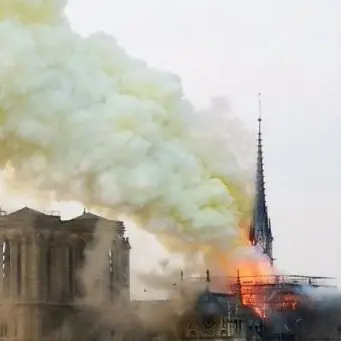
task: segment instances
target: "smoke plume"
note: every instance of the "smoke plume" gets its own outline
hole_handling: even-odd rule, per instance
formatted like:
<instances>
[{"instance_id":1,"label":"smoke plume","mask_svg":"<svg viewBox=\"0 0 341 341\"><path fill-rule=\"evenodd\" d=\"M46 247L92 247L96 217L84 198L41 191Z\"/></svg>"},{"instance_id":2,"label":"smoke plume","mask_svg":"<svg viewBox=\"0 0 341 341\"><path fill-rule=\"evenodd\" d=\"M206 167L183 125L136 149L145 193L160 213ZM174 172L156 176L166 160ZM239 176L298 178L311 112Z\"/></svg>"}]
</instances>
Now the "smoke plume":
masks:
<instances>
[{"instance_id":1,"label":"smoke plume","mask_svg":"<svg viewBox=\"0 0 341 341\"><path fill-rule=\"evenodd\" d=\"M240 161L233 157L233 140L226 146L216 143L223 141L216 135L222 132L206 125L202 113L196 113L185 98L178 77L149 68L144 62L132 58L109 36L98 34L85 39L72 32L63 14L64 0L4 0L1 5L0 22L0 165L8 171L7 184L21 192L34 190L35 195L52 195L55 200L76 200L91 208L101 209L111 216L126 215L152 233L190 242L211 242L224 248L235 245L240 237L238 225L244 209L246 193L243 183Z\"/></svg>"},{"instance_id":2,"label":"smoke plume","mask_svg":"<svg viewBox=\"0 0 341 341\"><path fill-rule=\"evenodd\" d=\"M105 330L115 330L115 340L121 340L130 333L133 332L141 338L145 333L171 333L175 336L178 331L178 325L185 313L193 308L198 296L205 288L205 283L196 281L189 282L180 280L180 274L169 269L166 261L159 265L164 269L162 274L150 274L141 279L152 288L167 289L167 299L150 301L129 301L129 295L125 288L120 287L121 291L110 292L107 284L108 270L107 264L108 250L117 236L110 222L103 220L98 223L95 230L93 243L89 244L86 250L84 267L79 270L78 277L82 290L82 294L76 301L77 313L70 318L64 321L60 329L65 334L69 335L71 340L79 340L90 336L94 337ZM79 329L74 327L79 325Z\"/></svg>"}]
</instances>

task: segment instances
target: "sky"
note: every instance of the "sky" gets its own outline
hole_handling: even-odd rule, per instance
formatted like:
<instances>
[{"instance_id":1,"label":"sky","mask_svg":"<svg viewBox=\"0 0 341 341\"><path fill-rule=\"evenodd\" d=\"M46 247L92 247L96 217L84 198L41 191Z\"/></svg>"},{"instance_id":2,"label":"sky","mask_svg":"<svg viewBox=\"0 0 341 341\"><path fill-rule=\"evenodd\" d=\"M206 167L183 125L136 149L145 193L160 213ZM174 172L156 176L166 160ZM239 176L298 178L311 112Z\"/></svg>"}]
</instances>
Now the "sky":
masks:
<instances>
[{"instance_id":1,"label":"sky","mask_svg":"<svg viewBox=\"0 0 341 341\"><path fill-rule=\"evenodd\" d=\"M280 2L269 0L161 0L70 0L66 11L74 30L85 36L96 31L103 31L115 37L117 41L130 55L145 60L150 66L176 73L181 79L186 96L199 108L207 104L213 96L223 96L228 100L234 113L255 131L256 144L257 93L262 92L264 151L267 200L275 238L274 253L278 267L286 272L311 275L341 276L339 243L341 214L341 147L341 118L339 89L341 84L341 44L340 1L290 0ZM142 266L144 259L162 258L162 251L153 238L135 230L129 230L133 247L132 262L135 267Z\"/></svg>"}]
</instances>

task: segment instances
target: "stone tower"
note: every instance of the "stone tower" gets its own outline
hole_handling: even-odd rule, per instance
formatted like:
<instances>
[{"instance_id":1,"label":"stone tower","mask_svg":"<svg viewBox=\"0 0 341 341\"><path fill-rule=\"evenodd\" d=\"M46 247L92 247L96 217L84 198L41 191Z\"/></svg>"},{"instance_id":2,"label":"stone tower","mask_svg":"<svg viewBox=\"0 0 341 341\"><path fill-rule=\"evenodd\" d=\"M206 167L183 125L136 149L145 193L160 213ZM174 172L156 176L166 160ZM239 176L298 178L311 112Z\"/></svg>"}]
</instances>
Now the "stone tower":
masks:
<instances>
[{"instance_id":1,"label":"stone tower","mask_svg":"<svg viewBox=\"0 0 341 341\"><path fill-rule=\"evenodd\" d=\"M261 126L262 120L261 115L260 98L259 101L259 107L258 130L257 166L256 171L255 192L255 196L253 212L249 235L249 239L252 245L258 245L269 258L270 263L273 264L273 256L272 249L273 239L270 219L268 215L268 211L266 202L264 172L262 142L262 133Z\"/></svg>"},{"instance_id":2,"label":"stone tower","mask_svg":"<svg viewBox=\"0 0 341 341\"><path fill-rule=\"evenodd\" d=\"M1 298L0 311L0 340L36 341L41 340L57 341L83 339L80 335L85 326L90 327L87 322L83 323L91 314L88 308L84 309L81 302L88 294L80 276L87 262L88 250L94 249L96 244L95 232L99 222L105 220L107 229L114 233L107 234L113 237L108 242L108 250L102 250L102 261L103 271L97 280L102 284L96 288L96 299L106 302L115 302L119 297L128 303L130 285L129 270L130 243L124 235L125 229L122 222L110 221L90 213L86 213L71 220L62 221L60 216L47 215L29 208L24 208L9 214L1 214L0 219L0 237L2 247L0 247L0 294ZM91 338L96 341L96 336Z\"/></svg>"}]
</instances>

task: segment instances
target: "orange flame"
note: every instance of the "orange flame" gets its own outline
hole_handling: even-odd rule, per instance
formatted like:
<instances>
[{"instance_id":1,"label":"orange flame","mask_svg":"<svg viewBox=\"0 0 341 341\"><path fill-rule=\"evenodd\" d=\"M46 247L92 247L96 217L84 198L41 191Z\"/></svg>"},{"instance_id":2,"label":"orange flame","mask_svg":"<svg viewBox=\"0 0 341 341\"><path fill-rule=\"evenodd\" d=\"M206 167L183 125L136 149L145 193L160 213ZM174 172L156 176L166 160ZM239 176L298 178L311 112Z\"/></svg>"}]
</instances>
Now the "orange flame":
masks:
<instances>
[{"instance_id":1,"label":"orange flame","mask_svg":"<svg viewBox=\"0 0 341 341\"><path fill-rule=\"evenodd\" d=\"M234 276L238 273L240 281L240 292L243 304L252 308L259 316L264 317L266 308L265 306L264 291L266 284L270 284L274 279L274 271L267 257L261 254L257 255L254 257L239 257L237 258L233 255L219 254L215 254L214 260L216 265L221 269L224 269L228 276ZM249 225L249 221L243 221L241 224L241 229L242 233L240 245L243 248L252 247L248 239L247 233Z\"/></svg>"},{"instance_id":2,"label":"orange flame","mask_svg":"<svg viewBox=\"0 0 341 341\"><path fill-rule=\"evenodd\" d=\"M295 310L298 304L298 298L294 295L290 293L278 293L278 296L274 299L273 303L267 302L266 295L267 297L266 288L269 286L275 284L275 270L266 256L260 255L260 257L245 258L238 260L236 265L240 280L240 288L243 304L250 307L262 318L266 317L266 313L267 309L276 310L290 309ZM244 232L245 247L251 247L248 237ZM249 226L249 224L244 222L242 226L242 230L247 231L243 226Z\"/></svg>"},{"instance_id":3,"label":"orange flame","mask_svg":"<svg viewBox=\"0 0 341 341\"><path fill-rule=\"evenodd\" d=\"M264 292L266 285L272 283L272 278L273 270L271 266L269 261L264 257L257 257L257 258L241 260L238 264L238 272L240 277L240 281L242 301L244 305L252 307L259 316L264 317L266 308L264 296L266 292Z\"/></svg>"}]
</instances>

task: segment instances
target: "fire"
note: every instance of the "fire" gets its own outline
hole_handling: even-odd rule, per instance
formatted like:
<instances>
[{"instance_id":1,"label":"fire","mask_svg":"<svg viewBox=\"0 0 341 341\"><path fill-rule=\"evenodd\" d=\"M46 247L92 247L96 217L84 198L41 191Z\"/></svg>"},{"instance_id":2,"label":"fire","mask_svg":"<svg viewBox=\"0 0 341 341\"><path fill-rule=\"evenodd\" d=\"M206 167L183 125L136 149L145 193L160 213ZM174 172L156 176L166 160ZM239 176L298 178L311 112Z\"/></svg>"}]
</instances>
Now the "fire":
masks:
<instances>
[{"instance_id":1,"label":"fire","mask_svg":"<svg viewBox=\"0 0 341 341\"><path fill-rule=\"evenodd\" d=\"M267 318L268 312L288 309L295 310L298 304L298 298L293 294L289 292L284 292L280 290L276 293L276 283L281 283L282 279L281 276L275 276L275 270L270 264L266 257L254 257L246 258L237 262L230 261L226 256L221 256L219 260L219 265L228 269L228 275L234 277L238 274L240 284L239 288L243 304L253 309L256 314L262 318ZM233 286L233 292L237 292L235 286ZM229 284L234 284L234 282Z\"/></svg>"},{"instance_id":2,"label":"fire","mask_svg":"<svg viewBox=\"0 0 341 341\"><path fill-rule=\"evenodd\" d=\"M280 300L277 305L277 310L289 309L294 310L297 308L298 302L297 297L294 295L290 293L286 293L283 295L281 295Z\"/></svg>"},{"instance_id":3,"label":"fire","mask_svg":"<svg viewBox=\"0 0 341 341\"><path fill-rule=\"evenodd\" d=\"M297 305L297 300L294 295L287 293L284 295L280 291L273 299L271 304L267 298L272 285L280 279L275 273L275 269L271 266L270 261L257 247L250 244L247 233L249 222L243 221L241 228L242 233L235 251L229 253L218 249L213 245L196 243L191 245L185 244L175 237L172 240L169 236L165 236L164 243L170 248L174 250L182 249L187 249L188 254L193 254L198 250L202 251L205 256L205 265L210 269L212 274L223 274L229 278L235 278L231 282L225 277L216 277L211 278L211 290L222 291L235 292L235 286L231 287L235 282L237 273L240 281L239 288L243 304L253 309L258 316L265 318L269 310L288 309L296 309ZM240 256L237 250L246 251L246 256Z\"/></svg>"},{"instance_id":4,"label":"fire","mask_svg":"<svg viewBox=\"0 0 341 341\"><path fill-rule=\"evenodd\" d=\"M251 245L246 235L245 236L245 246L248 247L253 248L254 254L253 256L243 258L237 262L237 271L240 282L240 288L243 304L252 308L260 317L265 318L267 311L275 309L276 310L290 309L295 310L298 304L298 300L296 296L289 292L278 292L272 300L273 303L268 302L269 288L274 287L281 280L279 276L276 276L275 268L271 264L267 256L263 254L261 250L257 249Z\"/></svg>"},{"instance_id":5,"label":"fire","mask_svg":"<svg viewBox=\"0 0 341 341\"><path fill-rule=\"evenodd\" d=\"M268 258L258 249L250 244L247 233L250 222L246 220L241 222L241 230L243 233L243 244L246 249L253 248L250 256L241 257L236 263L237 271L240 282L240 288L243 304L252 307L258 315L264 317L266 308L264 302L264 292L266 285L273 283L273 277L274 271Z\"/></svg>"},{"instance_id":6,"label":"fire","mask_svg":"<svg viewBox=\"0 0 341 341\"><path fill-rule=\"evenodd\" d=\"M273 282L273 270L268 262L267 263L265 259L256 257L254 259L246 260L241 261L238 265L238 272L240 280L241 292L242 300L243 304L252 307L257 314L262 317L265 317L266 307L265 300L264 298L266 286Z\"/></svg>"},{"instance_id":7,"label":"fire","mask_svg":"<svg viewBox=\"0 0 341 341\"><path fill-rule=\"evenodd\" d=\"M269 259L259 250L251 245L248 239L247 230L248 232L249 221L245 221L241 222L241 230L240 249L243 250L250 251L250 254L241 257L233 255L219 254L215 254L214 260L216 265L221 269L223 269L228 276L234 277L238 274L240 282L240 292L243 304L251 307L259 316L264 317L266 312L265 297L264 299L266 287L274 282L274 270L271 265Z\"/></svg>"},{"instance_id":8,"label":"fire","mask_svg":"<svg viewBox=\"0 0 341 341\"><path fill-rule=\"evenodd\" d=\"M259 316L264 317L266 308L264 303L265 301L264 297L266 286L274 282L274 271L270 264L269 260L255 248L251 249L252 247L249 242L244 241L248 239L244 238L243 244L246 250L252 250L251 255L236 259L233 255L219 254L216 252L212 259L219 268L220 269L224 269L224 272L230 277L234 278L238 274L240 282L240 293L242 298L242 302L244 305L252 307Z\"/></svg>"}]
</instances>

